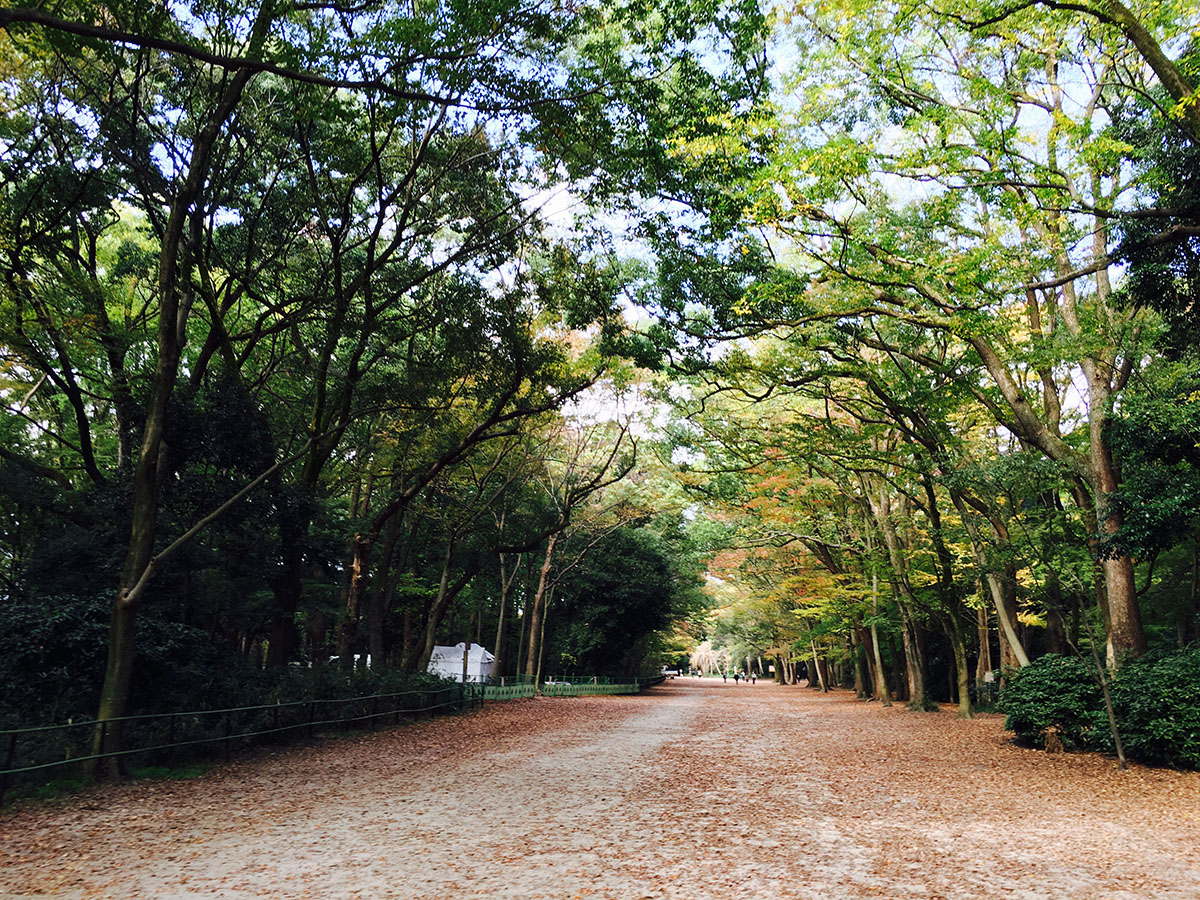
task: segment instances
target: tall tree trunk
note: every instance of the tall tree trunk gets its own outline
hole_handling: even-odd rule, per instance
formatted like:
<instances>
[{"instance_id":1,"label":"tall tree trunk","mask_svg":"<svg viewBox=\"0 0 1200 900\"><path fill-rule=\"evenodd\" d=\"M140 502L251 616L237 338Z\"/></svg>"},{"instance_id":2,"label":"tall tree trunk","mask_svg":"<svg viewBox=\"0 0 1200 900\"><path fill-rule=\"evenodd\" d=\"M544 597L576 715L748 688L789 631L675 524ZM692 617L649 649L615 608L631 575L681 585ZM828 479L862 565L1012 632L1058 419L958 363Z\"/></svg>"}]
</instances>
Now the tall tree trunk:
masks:
<instances>
[{"instance_id":1,"label":"tall tree trunk","mask_svg":"<svg viewBox=\"0 0 1200 900\"><path fill-rule=\"evenodd\" d=\"M879 608L878 585L878 575L872 566L871 582L872 598L872 619L870 628L871 642L875 673L875 694L883 706L888 707L892 706L892 701L882 657L878 626ZM868 535L869 549L872 549L873 539Z\"/></svg>"},{"instance_id":2,"label":"tall tree trunk","mask_svg":"<svg viewBox=\"0 0 1200 900\"><path fill-rule=\"evenodd\" d=\"M972 718L973 714L970 696L970 675L966 637L962 624L954 613L949 614L950 626L947 630L952 646L955 666L958 713L958 718Z\"/></svg>"},{"instance_id":3,"label":"tall tree trunk","mask_svg":"<svg viewBox=\"0 0 1200 900\"><path fill-rule=\"evenodd\" d=\"M1125 655L1142 656L1147 652L1147 643L1142 624L1132 560L1129 556L1106 557L1101 560L1107 599L1109 621L1107 653L1109 667L1114 669ZM1109 505L1109 497L1117 491L1119 485L1113 461L1102 431L1108 417L1106 408L1103 413L1093 412L1091 460L1096 482L1093 490L1102 533L1107 537L1115 535L1124 523L1121 514ZM1108 393L1095 386L1092 391L1091 403L1108 402Z\"/></svg>"},{"instance_id":4,"label":"tall tree trunk","mask_svg":"<svg viewBox=\"0 0 1200 900\"><path fill-rule=\"evenodd\" d=\"M549 603L554 591L553 585L546 593L543 610L538 627L538 650L536 660L536 666L534 674L534 684L539 686L542 682L545 651L545 628ZM532 633L532 622L531 624L531 635Z\"/></svg>"},{"instance_id":5,"label":"tall tree trunk","mask_svg":"<svg viewBox=\"0 0 1200 900\"><path fill-rule=\"evenodd\" d=\"M414 671L425 671L428 667L436 641L436 634L450 602L462 592L472 581L477 570L465 572L452 584L449 579L457 538L453 538L448 542L437 593L429 609L424 627L424 636L414 663Z\"/></svg>"},{"instance_id":6,"label":"tall tree trunk","mask_svg":"<svg viewBox=\"0 0 1200 900\"><path fill-rule=\"evenodd\" d=\"M980 608L977 612L978 656L976 670L976 691L977 697L982 698L991 691L992 679L995 666L992 658L989 619L986 609ZM979 588L982 592L982 581Z\"/></svg>"},{"instance_id":7,"label":"tall tree trunk","mask_svg":"<svg viewBox=\"0 0 1200 900\"><path fill-rule=\"evenodd\" d=\"M344 607L343 616L339 624L337 636L337 650L341 667L346 670L351 670L354 666L353 656L358 644L359 620L363 597L366 591L367 573L373 542L370 536L359 532L353 536L349 581L344 593Z\"/></svg>"},{"instance_id":8,"label":"tall tree trunk","mask_svg":"<svg viewBox=\"0 0 1200 900\"><path fill-rule=\"evenodd\" d=\"M553 563L553 553L559 534L555 533L549 536L539 576L538 585L531 606L529 621L528 648L524 673L530 676L536 676L538 672L541 643L542 622L548 582L548 575Z\"/></svg>"},{"instance_id":9,"label":"tall tree trunk","mask_svg":"<svg viewBox=\"0 0 1200 900\"><path fill-rule=\"evenodd\" d=\"M231 77L210 117L194 136L186 177L173 200L161 242L158 277L159 293L159 316L155 368L151 383L138 460L134 470L131 527L126 557L113 602L108 655L97 714L97 727L93 744L94 754L116 754L122 749L122 717L128 713L136 646L135 642L137 609L152 575L158 511L166 470L166 430L167 408L176 383L194 295L190 282L206 206L200 199L210 175L213 151L223 127L232 115L254 73L242 68ZM257 57L269 30L273 10L269 1L260 8L252 29L248 54ZM119 758L110 756L97 768L114 777L120 777Z\"/></svg>"},{"instance_id":10,"label":"tall tree trunk","mask_svg":"<svg viewBox=\"0 0 1200 900\"><path fill-rule=\"evenodd\" d=\"M394 595L397 579L393 569L393 561L401 529L400 516L390 518L384 534L384 540L374 582L374 588L368 595L368 649L373 665L380 667L386 666L386 646L385 631L388 609Z\"/></svg>"},{"instance_id":11,"label":"tall tree trunk","mask_svg":"<svg viewBox=\"0 0 1200 900\"><path fill-rule=\"evenodd\" d=\"M867 659L866 643L861 622L857 620L853 624L850 637L854 663L853 667L854 689L856 696L860 699L866 699L871 695L868 685L872 682Z\"/></svg>"},{"instance_id":12,"label":"tall tree trunk","mask_svg":"<svg viewBox=\"0 0 1200 900\"><path fill-rule=\"evenodd\" d=\"M924 662L916 626L906 603L899 603L901 615L901 629L908 687L908 707L915 709L927 709L930 704L927 697L924 670Z\"/></svg>"},{"instance_id":13,"label":"tall tree trunk","mask_svg":"<svg viewBox=\"0 0 1200 900\"><path fill-rule=\"evenodd\" d=\"M811 687L819 687L822 692L828 692L829 689L825 673L822 668L818 657L815 642L810 640L810 645L812 656L809 667L810 672L815 670L817 678L817 685L813 685L811 674L809 679Z\"/></svg>"},{"instance_id":14,"label":"tall tree trunk","mask_svg":"<svg viewBox=\"0 0 1200 900\"><path fill-rule=\"evenodd\" d=\"M494 647L496 673L503 676L508 658L505 649L505 635L506 613L511 589L520 570L523 554L518 554L510 574L506 572L505 554L499 554L500 578L500 603Z\"/></svg>"},{"instance_id":15,"label":"tall tree trunk","mask_svg":"<svg viewBox=\"0 0 1200 900\"><path fill-rule=\"evenodd\" d=\"M898 646L894 638L889 638L889 654L892 670L892 682L895 686L894 694L896 700L906 702L910 699L908 674L907 673L907 661L902 641Z\"/></svg>"},{"instance_id":16,"label":"tall tree trunk","mask_svg":"<svg viewBox=\"0 0 1200 900\"><path fill-rule=\"evenodd\" d=\"M905 661L908 704L911 708L925 709L928 705L924 674L924 666L914 613L917 602L907 578L907 573L897 533L891 515L889 499L882 490L879 498L872 497L870 501L877 524L883 537L894 579L894 590L901 617L901 631Z\"/></svg>"}]
</instances>

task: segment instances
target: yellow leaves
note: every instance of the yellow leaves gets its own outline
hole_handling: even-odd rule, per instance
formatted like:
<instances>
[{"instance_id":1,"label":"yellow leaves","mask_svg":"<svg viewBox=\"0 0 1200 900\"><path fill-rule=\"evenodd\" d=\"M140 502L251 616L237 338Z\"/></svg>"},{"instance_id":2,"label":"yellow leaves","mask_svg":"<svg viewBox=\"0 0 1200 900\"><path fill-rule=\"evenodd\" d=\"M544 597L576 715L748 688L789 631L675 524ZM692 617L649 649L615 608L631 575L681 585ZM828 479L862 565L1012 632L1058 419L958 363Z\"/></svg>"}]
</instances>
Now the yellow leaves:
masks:
<instances>
[{"instance_id":1,"label":"yellow leaves","mask_svg":"<svg viewBox=\"0 0 1200 900\"><path fill-rule=\"evenodd\" d=\"M1187 96L1179 100L1171 110L1170 115L1177 119L1182 119L1191 114L1193 110L1200 110L1200 89L1197 89ZM1197 35L1200 36L1200 29L1197 29Z\"/></svg>"}]
</instances>

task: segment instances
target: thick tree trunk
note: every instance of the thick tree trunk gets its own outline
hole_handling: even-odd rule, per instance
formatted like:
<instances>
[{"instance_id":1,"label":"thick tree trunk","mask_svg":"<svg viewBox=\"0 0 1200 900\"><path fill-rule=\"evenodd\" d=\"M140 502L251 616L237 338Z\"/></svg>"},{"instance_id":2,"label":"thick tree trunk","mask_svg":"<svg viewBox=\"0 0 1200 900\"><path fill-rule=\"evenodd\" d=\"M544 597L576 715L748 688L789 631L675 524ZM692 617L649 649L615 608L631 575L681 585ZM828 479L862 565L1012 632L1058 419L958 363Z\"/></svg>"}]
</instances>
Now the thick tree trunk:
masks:
<instances>
[{"instance_id":1,"label":"thick tree trunk","mask_svg":"<svg viewBox=\"0 0 1200 900\"><path fill-rule=\"evenodd\" d=\"M136 655L136 606L118 603L113 606L105 677L100 700L98 721L103 724L97 730L93 744L93 755L117 753L122 750L122 723L114 720L125 714L125 704L129 696ZM92 775L103 775L114 780L121 776L123 768L120 756L95 760L90 766Z\"/></svg>"},{"instance_id":2,"label":"thick tree trunk","mask_svg":"<svg viewBox=\"0 0 1200 900\"><path fill-rule=\"evenodd\" d=\"M916 629L916 624L912 619L906 604L901 603L902 636L908 688L908 707L915 709L926 709L929 705L926 690L923 655Z\"/></svg>"},{"instance_id":3,"label":"thick tree trunk","mask_svg":"<svg viewBox=\"0 0 1200 900\"><path fill-rule=\"evenodd\" d=\"M1115 668L1124 656L1143 656L1148 649L1141 619L1132 560L1128 555L1101 559L1107 599L1109 620L1107 655L1110 668ZM1110 537L1119 531L1123 520L1119 513L1109 507L1109 498L1119 487L1115 466L1103 435L1103 428L1107 420L1107 410L1091 410L1091 460L1095 481L1093 488L1098 522L1103 535ZM1091 402L1108 404L1108 391L1095 384L1091 389ZM1098 374L1088 381L1100 379Z\"/></svg>"}]
</instances>

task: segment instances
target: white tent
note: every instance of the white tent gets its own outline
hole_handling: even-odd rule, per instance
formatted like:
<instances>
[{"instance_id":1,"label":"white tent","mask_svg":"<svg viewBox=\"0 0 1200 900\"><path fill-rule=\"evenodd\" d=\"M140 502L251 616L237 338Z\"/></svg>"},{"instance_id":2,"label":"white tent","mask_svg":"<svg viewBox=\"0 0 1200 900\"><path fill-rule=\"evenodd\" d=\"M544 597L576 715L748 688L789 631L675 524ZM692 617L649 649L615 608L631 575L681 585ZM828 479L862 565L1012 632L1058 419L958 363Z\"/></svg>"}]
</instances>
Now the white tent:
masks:
<instances>
[{"instance_id":1,"label":"white tent","mask_svg":"<svg viewBox=\"0 0 1200 900\"><path fill-rule=\"evenodd\" d=\"M463 681L463 672L464 642L451 646L435 646L430 659L428 671L439 676L457 681ZM482 646L472 643L467 654L467 681L482 682L494 676L495 657Z\"/></svg>"}]
</instances>

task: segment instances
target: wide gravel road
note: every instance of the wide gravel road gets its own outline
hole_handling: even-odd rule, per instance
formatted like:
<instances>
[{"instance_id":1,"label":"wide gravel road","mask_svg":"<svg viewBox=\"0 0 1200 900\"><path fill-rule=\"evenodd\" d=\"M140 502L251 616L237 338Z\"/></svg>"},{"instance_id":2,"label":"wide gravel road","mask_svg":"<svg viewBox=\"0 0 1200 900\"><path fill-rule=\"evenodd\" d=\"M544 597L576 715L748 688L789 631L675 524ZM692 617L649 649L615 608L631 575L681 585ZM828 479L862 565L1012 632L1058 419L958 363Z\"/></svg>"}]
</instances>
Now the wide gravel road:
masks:
<instances>
[{"instance_id":1,"label":"wide gravel road","mask_svg":"<svg viewBox=\"0 0 1200 900\"><path fill-rule=\"evenodd\" d=\"M1084 900L1195 900L1200 897L1200 774L1143 769L1119 772L1110 759L1044 754L1011 746L996 715L958 721L950 710L930 715L760 682L753 686L682 678L637 697L545 699L490 704L478 713L423 722L391 732L285 751L231 765L192 781L142 783L103 788L58 804L0 812L0 900L48 895L69 898L405 898L571 900L578 898L644 898L802 900L883 897L893 900Z\"/></svg>"}]
</instances>

